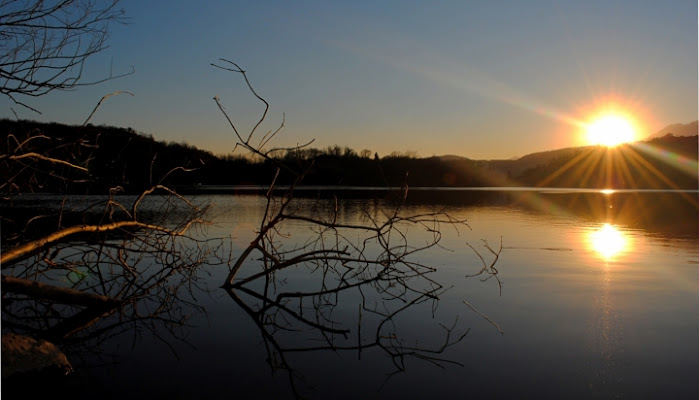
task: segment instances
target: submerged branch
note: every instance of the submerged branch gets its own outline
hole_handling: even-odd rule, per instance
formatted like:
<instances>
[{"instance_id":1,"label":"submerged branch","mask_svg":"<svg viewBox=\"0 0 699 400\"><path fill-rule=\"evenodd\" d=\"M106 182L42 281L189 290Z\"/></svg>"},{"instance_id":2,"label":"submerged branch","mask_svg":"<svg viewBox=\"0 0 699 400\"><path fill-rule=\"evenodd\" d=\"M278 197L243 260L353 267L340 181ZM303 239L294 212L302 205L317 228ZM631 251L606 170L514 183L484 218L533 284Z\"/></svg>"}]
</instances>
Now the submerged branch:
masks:
<instances>
[{"instance_id":1,"label":"submerged branch","mask_svg":"<svg viewBox=\"0 0 699 400\"><path fill-rule=\"evenodd\" d=\"M54 158L33 152L30 152L19 155L6 156L9 160L18 160L26 158L33 158L38 159L56 164L60 164L76 169L86 172L88 172L87 168L76 165L61 159Z\"/></svg>"},{"instance_id":2,"label":"submerged branch","mask_svg":"<svg viewBox=\"0 0 699 400\"><path fill-rule=\"evenodd\" d=\"M55 286L25 279L2 275L2 287L3 293L8 292L26 295L31 297L49 300L65 304L71 304L83 306L117 306L121 304L121 300L114 298L93 293L85 292L69 288Z\"/></svg>"},{"instance_id":3,"label":"submerged branch","mask_svg":"<svg viewBox=\"0 0 699 400\"><path fill-rule=\"evenodd\" d=\"M160 225L156 225L135 221L122 221L99 225L82 225L69 227L52 233L42 238L25 243L17 247L4 251L0 257L0 265L5 268L15 260L30 255L46 246L57 242L75 234L84 233L96 233L107 232L125 228L137 228L162 232L174 236L182 236L192 223L203 222L198 220L191 220L180 231L173 231Z\"/></svg>"}]
</instances>

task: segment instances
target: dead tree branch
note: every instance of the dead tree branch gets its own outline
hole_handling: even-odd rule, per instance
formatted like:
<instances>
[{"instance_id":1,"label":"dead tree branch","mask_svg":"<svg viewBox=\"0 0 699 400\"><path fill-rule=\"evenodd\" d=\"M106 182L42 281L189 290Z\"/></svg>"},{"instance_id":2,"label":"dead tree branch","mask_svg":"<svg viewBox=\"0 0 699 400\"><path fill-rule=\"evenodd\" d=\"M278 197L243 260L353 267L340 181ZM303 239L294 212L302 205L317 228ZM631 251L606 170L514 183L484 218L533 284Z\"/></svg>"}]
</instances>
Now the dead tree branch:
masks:
<instances>
[{"instance_id":1,"label":"dead tree branch","mask_svg":"<svg viewBox=\"0 0 699 400\"><path fill-rule=\"evenodd\" d=\"M110 23L124 23L124 11L118 8L118 0L53 0L3 1L0 5L0 46L3 50L0 54L0 92L15 102L34 111L39 112L19 99L17 96L38 97L55 90L72 90L84 85L93 85L109 80L132 74L134 70L118 75L110 75L102 79L82 83L82 77L86 59L106 49Z\"/></svg>"},{"instance_id":2,"label":"dead tree branch","mask_svg":"<svg viewBox=\"0 0 699 400\"><path fill-rule=\"evenodd\" d=\"M423 255L432 249L442 249L443 230L450 229L457 233L462 229L469 229L467 222L440 211L411 213L404 207L408 196L407 174L398 199L367 204L360 221L342 219L338 212L338 199L318 200L315 207L296 207L295 188L303 182L306 170L286 165L283 160L274 158L274 150L265 150L284 124L263 136L255 147L255 133L268 116L269 103L254 90L245 71L234 62L221 58L221 64L211 64L220 69L242 75L249 90L265 107L249 134L242 133L226 112L219 97L215 97L216 104L228 121L237 139L236 144L277 166L277 174L266 194L266 205L260 225L251 241L232 265L223 287L256 324L265 343L272 368L287 371L291 388L295 395L300 397L301 376L292 366L287 356L292 353L329 350L361 352L370 349L379 349L389 357L397 373L406 369L406 359L418 359L441 367L454 362L441 356L448 348L462 341L468 332L457 333L456 322L450 327L439 324L443 339L432 345L407 345L398 325L399 315L424 303L431 303L433 312L446 288L431 276L436 270ZM335 312L347 298L360 299L358 321L352 322L335 316ZM490 264L476 251L484 266L477 275L486 274L497 277L496 263L500 254L485 244L494 258ZM289 171L295 178L288 190L279 192L274 189L279 170ZM313 344L306 346L284 344L284 338L306 334ZM309 232L307 238L300 242L285 232L286 223L294 223L294 232ZM428 239L414 244L410 230L419 229ZM289 148L299 151L303 146Z\"/></svg>"}]
</instances>

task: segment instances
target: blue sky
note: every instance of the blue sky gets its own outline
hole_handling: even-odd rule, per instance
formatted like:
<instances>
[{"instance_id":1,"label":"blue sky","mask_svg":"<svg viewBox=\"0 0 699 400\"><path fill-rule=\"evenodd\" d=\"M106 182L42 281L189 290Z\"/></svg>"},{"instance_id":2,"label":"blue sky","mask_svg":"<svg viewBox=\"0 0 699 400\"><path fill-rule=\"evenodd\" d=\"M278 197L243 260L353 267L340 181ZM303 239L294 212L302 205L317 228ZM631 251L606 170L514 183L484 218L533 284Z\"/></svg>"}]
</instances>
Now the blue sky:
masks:
<instances>
[{"instance_id":1,"label":"blue sky","mask_svg":"<svg viewBox=\"0 0 699 400\"><path fill-rule=\"evenodd\" d=\"M212 98L218 95L233 119L244 130L253 126L263 107L245 88L240 76L209 66L221 57L235 61L247 70L255 89L272 105L265 130L275 129L285 113L287 125L274 144L288 146L314 139L317 148L336 144L386 155L392 151L416 151L421 156L456 154L478 159L515 157L538 151L584 144L584 125L594 115L610 107L635 119L640 136L654 132L671 123L687 123L697 119L697 4L696 0L514 1L204 1L121 1L130 21L112 28L108 49L88 61L86 79L98 78L136 68L134 75L67 93L53 93L27 102L42 112L42 116L1 99L0 117L13 117L11 107L23 118L81 124L102 95L121 89L135 94L111 97L94 116L92 123L129 127L162 140L184 142L221 154L231 153L236 138Z\"/></svg>"}]
</instances>

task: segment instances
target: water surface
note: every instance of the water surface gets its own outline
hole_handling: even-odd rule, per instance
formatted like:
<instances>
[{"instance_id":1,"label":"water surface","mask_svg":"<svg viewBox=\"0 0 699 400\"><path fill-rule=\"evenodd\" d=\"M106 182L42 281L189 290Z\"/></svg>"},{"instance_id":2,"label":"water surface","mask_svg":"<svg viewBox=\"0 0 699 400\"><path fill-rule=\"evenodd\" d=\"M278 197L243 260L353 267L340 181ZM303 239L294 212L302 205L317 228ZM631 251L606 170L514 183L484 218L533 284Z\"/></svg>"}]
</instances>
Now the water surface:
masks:
<instances>
[{"instance_id":1,"label":"water surface","mask_svg":"<svg viewBox=\"0 0 699 400\"><path fill-rule=\"evenodd\" d=\"M688 398L699 393L699 342L695 339L699 328L699 210L697 192L641 192L461 190L455 193L428 191L409 192L405 214L445 210L453 217L466 219L470 228L455 231L444 225L442 247L419 253L419 261L436 269L429 277L446 288L437 301L421 302L400 313L381 334L394 331L405 348L439 348L447 326L464 338L431 359L406 356L400 374L386 352L376 348L339 350L348 343L369 343L374 330L370 316L358 310L362 295L355 292L340 296L331 313L337 327L352 331L348 336L337 338L338 349L286 353L293 375L270 367L268 345L254 321L227 292L219 288L229 271L224 265L205 269L204 279L210 291L197 293L196 300L207 312L195 314L180 340L163 341L144 333L135 342L128 333L101 344L103 352L115 355L115 363L96 367L94 359L85 356L86 368L78 372L92 382L84 391L107 393L114 398L137 397L162 398L294 398L293 388L308 398L637 398ZM265 197L250 195L200 195L197 200L213 204L213 226L207 227L206 236L231 236L234 256L252 239L264 212ZM316 274L300 268L278 278L277 292L316 287ZM314 348L318 343L318 332L278 332L279 343L290 348ZM338 202L339 222L358 222L371 199L351 199ZM501 250L496 265L498 279L469 276L484 267L474 248L488 264L494 258L484 245ZM289 222L280 233L301 244L314 234L305 224ZM299 212L320 212L329 200L310 197L296 200ZM407 233L412 242L427 241L431 233L411 226ZM366 325L358 336L360 322Z\"/></svg>"}]
</instances>

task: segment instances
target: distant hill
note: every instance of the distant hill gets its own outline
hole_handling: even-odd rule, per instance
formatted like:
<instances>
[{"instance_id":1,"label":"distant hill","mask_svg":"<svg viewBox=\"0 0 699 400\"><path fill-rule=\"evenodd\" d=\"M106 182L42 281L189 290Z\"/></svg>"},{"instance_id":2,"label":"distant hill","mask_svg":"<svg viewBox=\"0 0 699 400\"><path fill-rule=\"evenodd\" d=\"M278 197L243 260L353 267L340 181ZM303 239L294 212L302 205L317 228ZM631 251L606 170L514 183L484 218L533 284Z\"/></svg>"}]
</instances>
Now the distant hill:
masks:
<instances>
[{"instance_id":1,"label":"distant hill","mask_svg":"<svg viewBox=\"0 0 699 400\"><path fill-rule=\"evenodd\" d=\"M336 146L325 149L310 148L279 154L285 164L306 171L303 185L379 186L401 187L407 180L408 186L443 187L504 187L521 186L583 188L697 189L699 184L697 165L699 144L697 136L681 136L674 132L687 133L686 129L673 129L673 132L641 142L627 144L611 149L600 146L573 147L534 153L510 160L475 160L454 155L420 158L412 156L392 155L378 159ZM31 173L32 188L15 188L21 192L33 191L75 193L106 193L110 188L121 187L126 193L137 193L157 183L180 188L222 185L269 185L277 167L269 162L261 162L234 156L221 157L187 144L158 141L151 136L138 133L130 129L101 126L70 126L52 123L0 120L0 132L5 135L0 144L0 183L8 183L20 174ZM10 163L8 155L33 152L88 168L90 172L82 172L54 163L33 159L38 168L27 168L24 163ZM294 177L282 170L276 182L280 185L290 184ZM0 187L10 191L15 186L6 184ZM50 179L54 176L65 176L63 180ZM677 124L668 126L683 128L688 125Z\"/></svg>"},{"instance_id":2,"label":"distant hill","mask_svg":"<svg viewBox=\"0 0 699 400\"><path fill-rule=\"evenodd\" d=\"M610 149L600 146L581 147L568 154L561 153L561 157L554 158L546 164L541 164L536 167L525 170L518 178L518 182L526 186L549 187L598 188L633 189L699 189L699 170L697 166L699 145L698 136L675 136L669 135L649 140L621 145Z\"/></svg>"},{"instance_id":3,"label":"distant hill","mask_svg":"<svg viewBox=\"0 0 699 400\"><path fill-rule=\"evenodd\" d=\"M516 159L504 160L473 160L452 155L440 157L443 164L450 165L449 170L458 171L457 162L468 163L477 167L470 173L478 177L477 181L484 186L523 186L546 187L618 188L671 189L699 189L699 171L697 167L699 141L696 132L691 136L693 126L696 131L697 122L689 124L673 124L658 132L660 136L610 149L600 146L588 146L568 148L532 153Z\"/></svg>"},{"instance_id":4,"label":"distant hill","mask_svg":"<svg viewBox=\"0 0 699 400\"><path fill-rule=\"evenodd\" d=\"M557 159L569 159L589 148L587 147L574 147L538 152L529 154L513 160L493 160L489 161L491 168L498 170L511 176L519 177L524 172L529 169L548 164Z\"/></svg>"},{"instance_id":5,"label":"distant hill","mask_svg":"<svg viewBox=\"0 0 699 400\"><path fill-rule=\"evenodd\" d=\"M663 137L669 134L676 136L694 136L699 134L699 128L698 121L694 121L686 124L678 123L669 125L655 133L651 135L644 140L647 140Z\"/></svg>"},{"instance_id":6,"label":"distant hill","mask_svg":"<svg viewBox=\"0 0 699 400\"><path fill-rule=\"evenodd\" d=\"M183 143L157 141L151 136L138 133L131 129L106 126L73 126L55 123L1 119L0 124L0 163L0 184L14 182L13 185L1 185L2 190L26 192L103 193L111 188L119 188L127 193L138 193L156 184L196 184L203 178L202 173L208 173L222 181L226 172L222 160L211 153ZM86 172L62 164L34 158L30 158L34 164L28 162L12 163L6 161L2 155L34 153L80 167L88 168ZM11 189L19 183L24 185Z\"/></svg>"}]
</instances>

